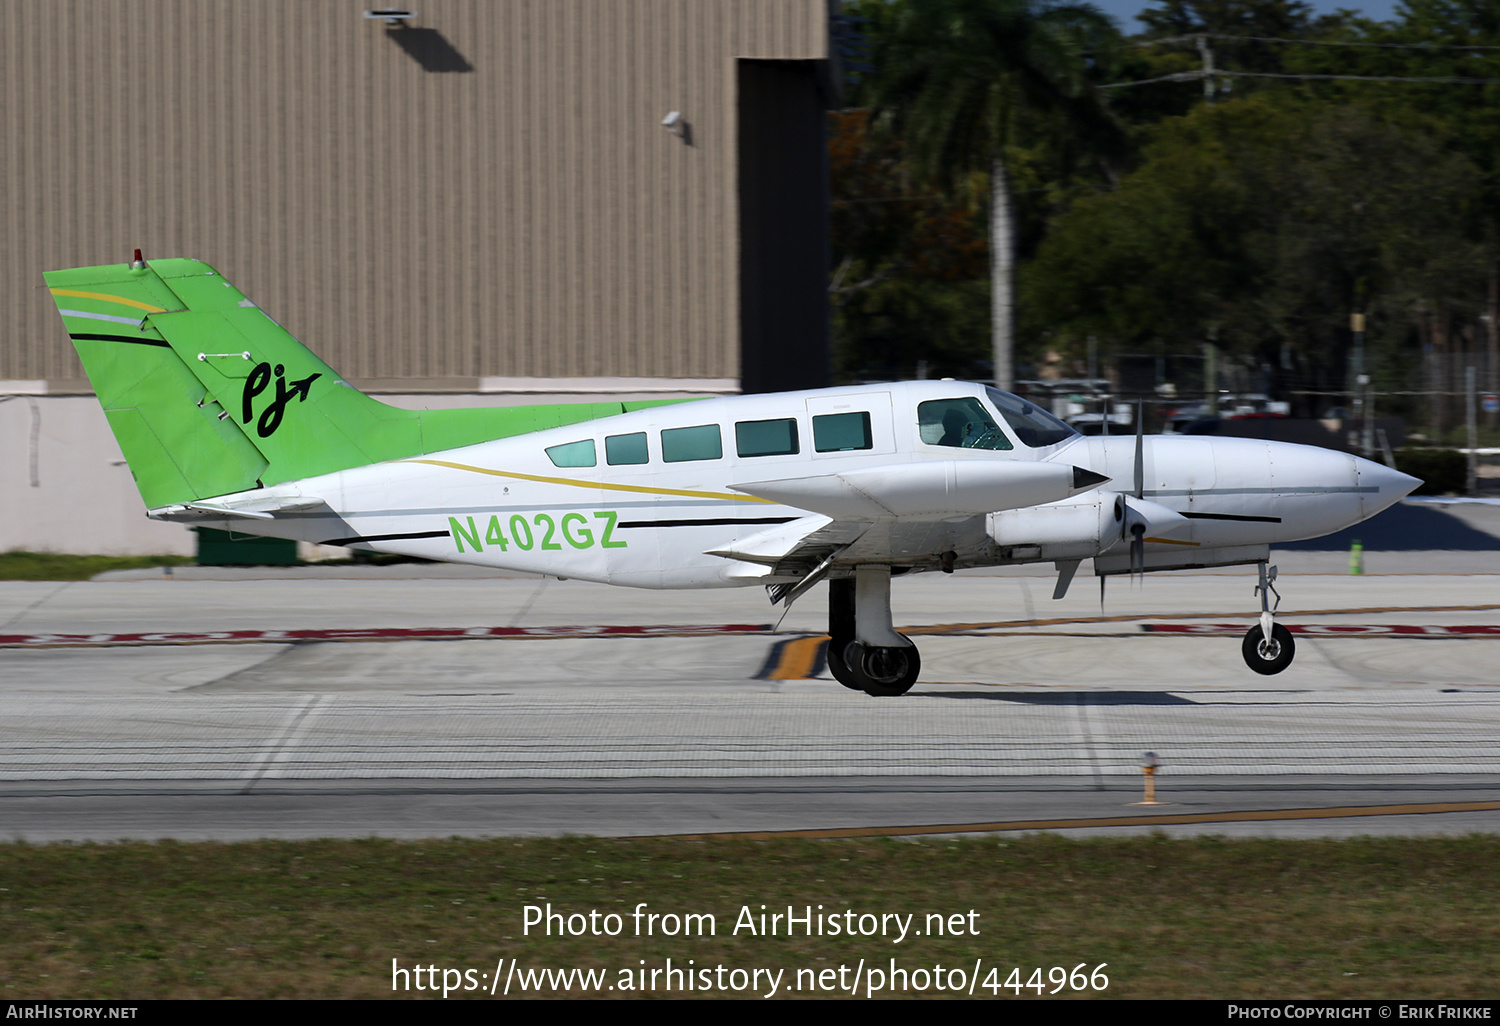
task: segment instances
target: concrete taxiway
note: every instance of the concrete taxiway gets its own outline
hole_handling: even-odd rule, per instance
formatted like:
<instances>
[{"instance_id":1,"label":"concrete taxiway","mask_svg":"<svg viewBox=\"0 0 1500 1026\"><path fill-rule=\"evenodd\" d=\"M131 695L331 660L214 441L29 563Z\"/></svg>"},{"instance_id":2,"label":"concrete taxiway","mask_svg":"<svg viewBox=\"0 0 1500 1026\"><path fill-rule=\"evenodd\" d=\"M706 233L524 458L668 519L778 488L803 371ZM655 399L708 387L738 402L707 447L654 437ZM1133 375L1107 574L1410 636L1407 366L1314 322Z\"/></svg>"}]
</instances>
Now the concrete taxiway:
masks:
<instances>
[{"instance_id":1,"label":"concrete taxiway","mask_svg":"<svg viewBox=\"0 0 1500 1026\"><path fill-rule=\"evenodd\" d=\"M460 569L134 573L86 583L0 583L0 837L32 840L545 834L655 835L778 831L908 833L1022 830L1312 835L1500 830L1500 547L1485 510L1459 521L1475 532L1466 551L1372 551L1370 576L1329 573L1330 549L1281 553L1282 620L1297 631L1298 661L1279 677L1258 677L1241 663L1239 638L1258 610L1249 570L1154 576L1140 586L1112 580L1102 612L1095 582L1081 579L1066 600L1051 602L1051 578L1019 574L920 576L896 582L895 614L923 647L923 680L903 699L872 699L832 682L821 662L822 589L797 604L780 624L760 589L652 594L556 580L503 578ZM1159 806L1139 806L1142 752L1160 755Z\"/></svg>"}]
</instances>

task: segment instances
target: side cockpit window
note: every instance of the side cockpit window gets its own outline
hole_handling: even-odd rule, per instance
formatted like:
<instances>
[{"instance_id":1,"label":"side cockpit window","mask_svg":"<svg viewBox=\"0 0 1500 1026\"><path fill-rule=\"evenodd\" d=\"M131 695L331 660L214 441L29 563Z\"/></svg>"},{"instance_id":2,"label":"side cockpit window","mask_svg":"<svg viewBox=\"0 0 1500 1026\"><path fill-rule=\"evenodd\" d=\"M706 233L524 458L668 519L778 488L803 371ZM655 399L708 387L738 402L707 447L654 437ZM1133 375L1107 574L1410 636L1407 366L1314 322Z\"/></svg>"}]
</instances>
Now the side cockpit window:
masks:
<instances>
[{"instance_id":1,"label":"side cockpit window","mask_svg":"<svg viewBox=\"0 0 1500 1026\"><path fill-rule=\"evenodd\" d=\"M996 450L1009 450L1013 448L1011 442L977 398L971 396L922 402L918 406L919 436L924 443L939 446Z\"/></svg>"},{"instance_id":2,"label":"side cockpit window","mask_svg":"<svg viewBox=\"0 0 1500 1026\"><path fill-rule=\"evenodd\" d=\"M584 468L595 467L597 463L595 444L591 438L585 440L552 446L544 450L554 466L561 468Z\"/></svg>"}]
</instances>

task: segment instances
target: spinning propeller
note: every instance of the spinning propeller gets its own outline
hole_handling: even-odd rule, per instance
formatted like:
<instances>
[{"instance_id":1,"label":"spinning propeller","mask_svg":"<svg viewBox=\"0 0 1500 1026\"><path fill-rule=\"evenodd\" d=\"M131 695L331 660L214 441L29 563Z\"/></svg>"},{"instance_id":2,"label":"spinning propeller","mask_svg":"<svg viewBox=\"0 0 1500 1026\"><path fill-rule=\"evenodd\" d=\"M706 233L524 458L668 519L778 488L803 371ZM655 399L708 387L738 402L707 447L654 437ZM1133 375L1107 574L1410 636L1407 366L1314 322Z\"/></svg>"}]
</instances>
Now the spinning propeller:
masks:
<instances>
[{"instance_id":1,"label":"spinning propeller","mask_svg":"<svg viewBox=\"0 0 1500 1026\"><path fill-rule=\"evenodd\" d=\"M1134 485L1133 494L1138 501L1143 501L1144 479L1144 442L1143 438L1144 422L1144 399L1138 401L1136 423L1136 440L1134 456ZM1142 583L1144 575L1144 552L1145 522L1141 517L1130 524L1131 542L1131 571Z\"/></svg>"},{"instance_id":2,"label":"spinning propeller","mask_svg":"<svg viewBox=\"0 0 1500 1026\"><path fill-rule=\"evenodd\" d=\"M1148 527L1159 533L1165 533L1186 521L1181 515L1156 503L1144 500L1144 399L1137 403L1133 487L1128 495L1116 495L1115 516L1121 527L1121 539L1129 542L1130 570L1132 577L1144 581L1144 545ZM1106 577L1101 576L1101 610L1103 606Z\"/></svg>"}]
</instances>

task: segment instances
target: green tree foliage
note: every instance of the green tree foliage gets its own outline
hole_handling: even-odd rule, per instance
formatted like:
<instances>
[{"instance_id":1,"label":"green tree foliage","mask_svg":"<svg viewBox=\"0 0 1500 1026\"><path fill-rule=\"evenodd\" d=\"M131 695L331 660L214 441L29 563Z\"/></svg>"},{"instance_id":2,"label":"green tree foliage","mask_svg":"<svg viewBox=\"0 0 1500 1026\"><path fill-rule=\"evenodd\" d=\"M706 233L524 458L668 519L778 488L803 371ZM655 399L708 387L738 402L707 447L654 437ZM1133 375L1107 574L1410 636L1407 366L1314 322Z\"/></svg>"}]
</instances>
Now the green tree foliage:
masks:
<instances>
[{"instance_id":1,"label":"green tree foliage","mask_svg":"<svg viewBox=\"0 0 1500 1026\"><path fill-rule=\"evenodd\" d=\"M1293 47L1287 61L1288 70L1302 73L1364 76L1394 81L1310 81L1295 87L1296 102L1320 105L1358 103L1385 119L1418 117L1444 131L1449 147L1462 151L1491 177L1500 169L1500 80L1500 44L1500 6L1490 0L1407 0L1402 20L1386 24L1352 23L1324 38L1326 42L1380 44ZM1500 196L1492 179L1488 195L1493 215Z\"/></svg>"},{"instance_id":2,"label":"green tree foliage","mask_svg":"<svg viewBox=\"0 0 1500 1026\"><path fill-rule=\"evenodd\" d=\"M1480 286L1473 212L1483 179L1471 162L1420 127L1380 119L1364 108L1326 106L1284 110L1262 100L1243 100L1199 109L1158 128L1141 166L1114 192L1080 201L1057 221L1026 277L1033 332L1053 331L1052 344L1076 349L1084 336L1095 333L1122 351L1192 352L1210 337L1249 366L1269 365L1287 370L1298 383L1338 388L1344 377L1350 312L1369 311L1372 331L1389 346L1399 344L1425 305L1452 303Z\"/></svg>"},{"instance_id":3,"label":"green tree foliage","mask_svg":"<svg viewBox=\"0 0 1500 1026\"><path fill-rule=\"evenodd\" d=\"M1158 0L1158 6L1145 9L1138 18L1148 28L1128 49L1129 56L1114 70L1114 83L1140 82L1202 72L1209 61L1217 69L1275 75L1288 71L1289 46L1269 39L1310 40L1338 32L1349 20L1344 14L1314 18L1311 7L1300 0ZM1110 92L1116 113L1131 123L1149 125L1171 116L1182 116L1210 94L1223 100L1287 86L1282 80L1215 75L1206 91L1202 80L1162 81Z\"/></svg>"},{"instance_id":4,"label":"green tree foliage","mask_svg":"<svg viewBox=\"0 0 1500 1026\"><path fill-rule=\"evenodd\" d=\"M1007 388L1012 378L1014 257L1016 232L1008 165L1010 148L1045 134L1090 140L1100 152L1123 151L1123 136L1089 82L1089 57L1111 49L1116 35L1111 22L1091 6L1043 0L904 0L890 5L877 19L880 33L872 52L878 70L868 87L869 98L888 131L902 143L916 173L952 193L977 173L989 176L992 342L995 379Z\"/></svg>"},{"instance_id":5,"label":"green tree foliage","mask_svg":"<svg viewBox=\"0 0 1500 1026\"><path fill-rule=\"evenodd\" d=\"M831 123L832 232L836 264L830 286L834 314L835 372L841 379L913 377L923 361L930 376L985 377L988 366L988 247L981 220L968 205L945 198L929 181L914 180L898 142L871 140L865 111L835 113Z\"/></svg>"},{"instance_id":6,"label":"green tree foliage","mask_svg":"<svg viewBox=\"0 0 1500 1026\"><path fill-rule=\"evenodd\" d=\"M1138 18L1148 29L1148 37L1181 36L1204 32L1253 37L1285 37L1303 35L1311 25L1313 12L1309 4L1300 0L1158 0L1159 7L1145 9ZM1260 46L1244 52L1258 54L1264 65L1278 64L1276 52L1271 48Z\"/></svg>"},{"instance_id":7,"label":"green tree foliage","mask_svg":"<svg viewBox=\"0 0 1500 1026\"><path fill-rule=\"evenodd\" d=\"M1147 30L1118 48L1091 15L1041 0L872 0L851 7L868 15L871 59L879 67L855 102L881 113L876 132L840 130L834 162L836 331L844 367L883 365L892 374L911 373L918 358L958 374L991 343L981 335L992 290L983 280L988 215L1014 213L994 262L999 282L1006 251L1019 258L1016 348L1021 361L1053 349L1078 359L1090 334L1106 353L1197 354L1210 337L1241 367L1274 367L1280 387L1335 391L1347 387L1350 313L1365 311L1376 387L1396 390L1453 389L1464 363L1445 355L1500 350L1500 84L1478 81L1500 78L1500 5L1491 0L1404 0L1392 22L1374 22L1347 12L1318 18L1303 0L1158 0L1141 16ZM1437 403L1430 414L1438 434L1453 422ZM1215 68L1210 94L1201 75L1207 57ZM1136 148L1124 147L1119 124L1129 124ZM1105 110L1090 85L1109 85Z\"/></svg>"}]
</instances>

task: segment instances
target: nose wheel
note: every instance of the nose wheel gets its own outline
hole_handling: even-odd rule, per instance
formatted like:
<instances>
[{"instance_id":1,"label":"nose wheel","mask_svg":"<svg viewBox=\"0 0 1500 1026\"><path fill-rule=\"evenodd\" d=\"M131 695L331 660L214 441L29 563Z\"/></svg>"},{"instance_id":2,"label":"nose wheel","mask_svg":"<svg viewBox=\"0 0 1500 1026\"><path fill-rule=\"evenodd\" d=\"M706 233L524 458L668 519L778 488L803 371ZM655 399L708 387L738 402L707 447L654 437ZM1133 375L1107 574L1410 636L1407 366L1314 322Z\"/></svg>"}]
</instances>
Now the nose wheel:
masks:
<instances>
[{"instance_id":1,"label":"nose wheel","mask_svg":"<svg viewBox=\"0 0 1500 1026\"><path fill-rule=\"evenodd\" d=\"M1270 675L1280 673L1290 665L1295 655L1295 644L1291 633L1285 626L1274 623L1273 616L1282 596L1273 588L1278 570L1262 561L1259 566L1259 583L1256 590L1261 599L1262 609L1259 623L1247 632L1242 643L1242 655L1248 667L1259 674ZM1277 596L1275 607L1270 605L1268 596L1273 593Z\"/></svg>"},{"instance_id":2,"label":"nose wheel","mask_svg":"<svg viewBox=\"0 0 1500 1026\"><path fill-rule=\"evenodd\" d=\"M1259 624L1247 631L1242 643L1242 654L1247 666L1256 672L1265 675L1273 675L1287 668L1294 658L1295 646L1291 633L1284 625L1274 624L1271 636L1268 640Z\"/></svg>"}]
</instances>

